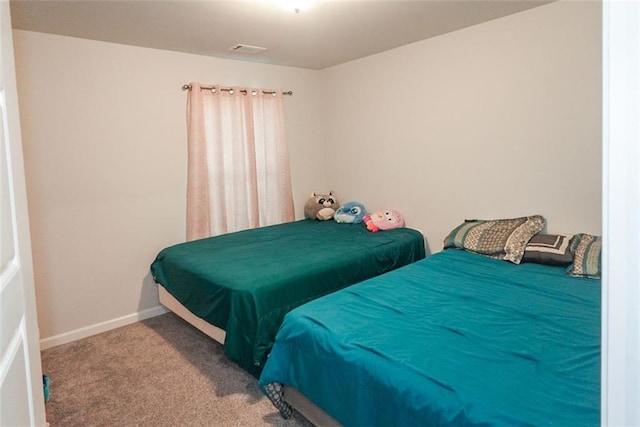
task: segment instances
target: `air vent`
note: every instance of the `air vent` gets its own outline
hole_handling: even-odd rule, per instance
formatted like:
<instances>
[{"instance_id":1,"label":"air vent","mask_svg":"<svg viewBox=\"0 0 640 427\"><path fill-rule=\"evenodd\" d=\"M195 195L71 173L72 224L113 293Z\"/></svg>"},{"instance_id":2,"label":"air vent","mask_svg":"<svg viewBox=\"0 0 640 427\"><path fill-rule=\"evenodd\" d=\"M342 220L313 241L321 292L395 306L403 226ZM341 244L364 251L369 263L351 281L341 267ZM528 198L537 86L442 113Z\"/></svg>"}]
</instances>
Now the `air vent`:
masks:
<instances>
[{"instance_id":1,"label":"air vent","mask_svg":"<svg viewBox=\"0 0 640 427\"><path fill-rule=\"evenodd\" d=\"M230 47L229 50L232 51L247 54L255 54L260 53L266 50L266 48L255 46L248 45L244 44L237 44Z\"/></svg>"}]
</instances>

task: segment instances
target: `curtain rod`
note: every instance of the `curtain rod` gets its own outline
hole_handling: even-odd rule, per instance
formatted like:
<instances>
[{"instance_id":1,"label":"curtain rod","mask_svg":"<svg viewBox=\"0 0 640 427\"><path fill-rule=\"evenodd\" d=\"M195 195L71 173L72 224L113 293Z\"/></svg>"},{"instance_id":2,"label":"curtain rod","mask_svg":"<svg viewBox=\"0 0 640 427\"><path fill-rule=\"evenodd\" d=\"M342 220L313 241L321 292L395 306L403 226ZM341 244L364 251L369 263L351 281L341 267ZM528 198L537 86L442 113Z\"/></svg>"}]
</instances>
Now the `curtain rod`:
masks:
<instances>
[{"instance_id":1,"label":"curtain rod","mask_svg":"<svg viewBox=\"0 0 640 427\"><path fill-rule=\"evenodd\" d=\"M200 86L201 90L210 90L213 92L218 89L222 91L232 92L234 90L231 88L225 88L221 87L217 88L216 86ZM181 87L183 91L190 90L193 88L190 84L185 84ZM282 95L293 95L293 91L289 90L290 91L282 91ZM274 95L278 92L272 91L263 91L264 94L272 94ZM247 94L247 89L240 89L240 93Z\"/></svg>"}]
</instances>

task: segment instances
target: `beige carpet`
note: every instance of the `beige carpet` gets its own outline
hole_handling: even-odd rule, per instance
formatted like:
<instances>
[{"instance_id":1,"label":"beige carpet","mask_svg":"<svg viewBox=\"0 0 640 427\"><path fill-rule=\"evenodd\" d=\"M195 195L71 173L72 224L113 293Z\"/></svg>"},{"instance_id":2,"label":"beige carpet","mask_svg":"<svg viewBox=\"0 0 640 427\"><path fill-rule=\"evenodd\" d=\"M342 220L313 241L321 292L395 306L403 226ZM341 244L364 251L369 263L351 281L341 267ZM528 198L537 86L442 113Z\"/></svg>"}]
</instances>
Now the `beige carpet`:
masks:
<instances>
[{"instance_id":1,"label":"beige carpet","mask_svg":"<svg viewBox=\"0 0 640 427\"><path fill-rule=\"evenodd\" d=\"M47 419L52 427L85 426L283 426L288 427L311 426L305 419L296 414L292 420L284 420L258 388L257 380L226 359L220 345L173 314L169 313L94 336L42 351L43 372L51 378L51 397L46 405Z\"/></svg>"}]
</instances>

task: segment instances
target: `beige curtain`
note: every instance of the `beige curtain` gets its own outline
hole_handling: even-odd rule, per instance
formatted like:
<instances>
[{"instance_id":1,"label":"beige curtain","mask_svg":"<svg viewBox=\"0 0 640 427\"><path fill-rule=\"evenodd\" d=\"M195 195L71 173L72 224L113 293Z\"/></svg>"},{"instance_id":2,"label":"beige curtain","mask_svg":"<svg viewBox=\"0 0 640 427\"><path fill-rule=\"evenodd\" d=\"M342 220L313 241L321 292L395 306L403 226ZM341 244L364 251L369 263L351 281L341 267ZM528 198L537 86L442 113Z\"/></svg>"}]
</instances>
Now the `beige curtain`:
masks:
<instances>
[{"instance_id":1,"label":"beige curtain","mask_svg":"<svg viewBox=\"0 0 640 427\"><path fill-rule=\"evenodd\" d=\"M260 89L234 87L229 90L202 90L200 83L192 83L187 102L188 153L187 212L187 241L255 227L276 224L294 220L294 213L287 146L285 134L283 100L281 91L276 91L272 94Z\"/></svg>"}]
</instances>

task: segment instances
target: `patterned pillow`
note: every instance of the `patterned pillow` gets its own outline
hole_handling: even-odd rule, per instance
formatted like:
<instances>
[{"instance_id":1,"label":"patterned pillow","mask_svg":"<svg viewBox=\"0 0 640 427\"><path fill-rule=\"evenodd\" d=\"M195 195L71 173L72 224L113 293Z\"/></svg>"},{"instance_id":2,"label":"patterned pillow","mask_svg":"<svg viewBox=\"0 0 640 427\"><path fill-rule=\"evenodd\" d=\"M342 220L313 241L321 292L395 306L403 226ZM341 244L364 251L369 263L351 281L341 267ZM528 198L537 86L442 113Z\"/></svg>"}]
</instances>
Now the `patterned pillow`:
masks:
<instances>
[{"instance_id":1,"label":"patterned pillow","mask_svg":"<svg viewBox=\"0 0 640 427\"><path fill-rule=\"evenodd\" d=\"M601 260L602 236L594 236L589 234L581 233L575 236L571 246L571 250L574 257L573 262L567 269L568 274L573 276L593 278L601 278Z\"/></svg>"},{"instance_id":2,"label":"patterned pillow","mask_svg":"<svg viewBox=\"0 0 640 427\"><path fill-rule=\"evenodd\" d=\"M451 248L457 248L464 249L494 258L510 261L516 264L520 263L524 254L525 248L530 239L544 227L545 221L541 215L535 215L510 219L486 220L468 220L451 231L444 241L444 249Z\"/></svg>"},{"instance_id":3,"label":"patterned pillow","mask_svg":"<svg viewBox=\"0 0 640 427\"><path fill-rule=\"evenodd\" d=\"M549 265L565 266L569 264L573 261L573 255L571 251L571 247L572 235L554 234L537 234L531 238L526 247L522 262L531 262Z\"/></svg>"}]
</instances>

